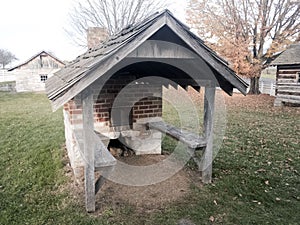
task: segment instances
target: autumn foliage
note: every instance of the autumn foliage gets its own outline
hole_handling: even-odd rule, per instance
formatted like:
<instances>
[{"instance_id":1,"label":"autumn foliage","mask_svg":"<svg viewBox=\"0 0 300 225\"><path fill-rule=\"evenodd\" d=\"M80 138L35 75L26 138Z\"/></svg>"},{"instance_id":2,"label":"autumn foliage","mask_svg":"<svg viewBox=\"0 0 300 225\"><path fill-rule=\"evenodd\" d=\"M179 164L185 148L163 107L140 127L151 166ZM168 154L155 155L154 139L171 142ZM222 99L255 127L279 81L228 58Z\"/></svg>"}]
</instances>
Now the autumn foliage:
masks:
<instances>
[{"instance_id":1,"label":"autumn foliage","mask_svg":"<svg viewBox=\"0 0 300 225\"><path fill-rule=\"evenodd\" d=\"M188 18L188 22L192 27L209 46L229 61L232 68L240 75L251 78L251 82L250 93L256 94L259 93L258 84L260 75L263 68L280 52L293 42L299 41L300 23L300 5L298 1L284 0L189 0L187 12Z\"/></svg>"}]
</instances>

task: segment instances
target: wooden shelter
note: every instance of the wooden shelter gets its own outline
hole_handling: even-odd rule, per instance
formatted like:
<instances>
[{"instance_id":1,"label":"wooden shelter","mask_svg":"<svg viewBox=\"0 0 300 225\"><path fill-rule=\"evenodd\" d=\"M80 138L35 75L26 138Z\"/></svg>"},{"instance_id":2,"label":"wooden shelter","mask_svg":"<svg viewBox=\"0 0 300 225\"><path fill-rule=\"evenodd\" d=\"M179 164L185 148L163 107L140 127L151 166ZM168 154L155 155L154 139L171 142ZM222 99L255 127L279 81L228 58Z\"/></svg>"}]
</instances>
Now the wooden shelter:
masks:
<instances>
[{"instance_id":1,"label":"wooden shelter","mask_svg":"<svg viewBox=\"0 0 300 225\"><path fill-rule=\"evenodd\" d=\"M247 84L242 80L229 68L227 63L208 47L182 23L168 11L168 10L155 14L138 24L128 27L98 46L89 50L57 73L48 80L46 87L48 96L51 101L54 110L64 105L64 111L68 152L72 166L76 171L76 163L84 168L87 211L95 211L95 194L103 183L103 179L95 180L94 170L99 170L103 173L109 172L117 163L107 149L107 140L122 137L126 143L137 145L133 140L139 140L137 135L134 139L130 137L136 133L144 135L140 146L137 150L137 154L160 153L160 143L153 149L143 152L143 148L149 148L143 144L148 141L157 143L161 141L158 134L151 134L145 138L146 126L154 129L159 133L163 132L177 139L187 145L190 150L200 149L204 150L202 161L205 167L201 168L203 182L207 183L211 182L212 169L213 127L214 102L216 86L232 96L233 88L237 88L241 93L246 94ZM138 80L152 76L161 77L165 81L170 80L177 85L184 87L191 86L197 90L201 87L205 87L204 116L204 135L190 134L156 119L162 115L162 85L168 86L166 82L162 84L151 78L144 82ZM122 102L127 102L113 112L115 99L126 85L129 85L132 91L124 95ZM129 122L124 123L122 115L129 115ZM131 99L138 96L138 100ZM79 158L80 153L84 160Z\"/></svg>"},{"instance_id":2,"label":"wooden shelter","mask_svg":"<svg viewBox=\"0 0 300 225\"><path fill-rule=\"evenodd\" d=\"M273 61L271 65L277 66L276 81L276 90L275 94L276 100L275 98L274 106L281 106L285 103L300 104L300 43L296 44L292 44Z\"/></svg>"}]
</instances>

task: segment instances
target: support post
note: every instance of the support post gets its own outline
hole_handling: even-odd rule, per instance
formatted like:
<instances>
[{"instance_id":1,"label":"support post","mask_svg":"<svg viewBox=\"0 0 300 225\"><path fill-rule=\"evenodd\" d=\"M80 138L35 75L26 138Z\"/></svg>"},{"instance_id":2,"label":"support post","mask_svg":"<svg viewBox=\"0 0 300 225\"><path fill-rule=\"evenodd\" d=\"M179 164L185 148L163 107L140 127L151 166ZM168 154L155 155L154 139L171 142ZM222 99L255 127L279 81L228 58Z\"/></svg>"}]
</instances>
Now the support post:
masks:
<instances>
[{"instance_id":1,"label":"support post","mask_svg":"<svg viewBox=\"0 0 300 225\"><path fill-rule=\"evenodd\" d=\"M214 87L205 87L204 106L204 137L206 138L207 144L205 148L204 154L202 158L202 181L205 183L211 183L212 179L212 172L213 150L213 129L214 115L215 93L216 88Z\"/></svg>"},{"instance_id":2,"label":"support post","mask_svg":"<svg viewBox=\"0 0 300 225\"><path fill-rule=\"evenodd\" d=\"M95 175L94 170L95 166L94 149L93 136L92 132L94 132L94 128L93 107L93 95L92 90L88 88L88 89L84 90L81 97L82 101L83 126L83 135L84 151L84 155L85 171L84 169L85 177L85 192L86 208L87 212L95 212Z\"/></svg>"}]
</instances>

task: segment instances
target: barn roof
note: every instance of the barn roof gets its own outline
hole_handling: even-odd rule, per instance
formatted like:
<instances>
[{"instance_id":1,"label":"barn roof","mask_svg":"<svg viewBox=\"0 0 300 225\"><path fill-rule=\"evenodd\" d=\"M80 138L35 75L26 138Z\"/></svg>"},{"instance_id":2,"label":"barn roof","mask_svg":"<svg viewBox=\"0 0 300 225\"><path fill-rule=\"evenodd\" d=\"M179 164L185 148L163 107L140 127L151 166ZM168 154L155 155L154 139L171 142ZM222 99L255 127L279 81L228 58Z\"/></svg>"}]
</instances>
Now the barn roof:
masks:
<instances>
[{"instance_id":1,"label":"barn roof","mask_svg":"<svg viewBox=\"0 0 300 225\"><path fill-rule=\"evenodd\" d=\"M65 63L56 57L49 53L43 50L34 55L30 58L24 62L9 69L8 71L12 71L27 64L31 61L37 57L42 54L46 54L50 56L52 58L59 62L63 65L65 65Z\"/></svg>"},{"instance_id":2,"label":"barn roof","mask_svg":"<svg viewBox=\"0 0 300 225\"><path fill-rule=\"evenodd\" d=\"M292 44L276 58L271 64L272 65L289 65L300 64L300 43L296 44Z\"/></svg>"},{"instance_id":3,"label":"barn roof","mask_svg":"<svg viewBox=\"0 0 300 225\"><path fill-rule=\"evenodd\" d=\"M240 78L228 67L228 63L221 58L213 51L205 45L203 41L189 30L189 28L173 16L170 11L166 10L160 13L156 13L143 21L133 26L128 26L119 33L98 46L89 50L59 71L46 82L46 90L48 97L52 102L53 109L56 109L80 93L123 59L131 52L165 26L167 26L177 35L199 56L220 75L234 87L246 95L247 84ZM102 74L94 71L102 66Z\"/></svg>"}]
</instances>

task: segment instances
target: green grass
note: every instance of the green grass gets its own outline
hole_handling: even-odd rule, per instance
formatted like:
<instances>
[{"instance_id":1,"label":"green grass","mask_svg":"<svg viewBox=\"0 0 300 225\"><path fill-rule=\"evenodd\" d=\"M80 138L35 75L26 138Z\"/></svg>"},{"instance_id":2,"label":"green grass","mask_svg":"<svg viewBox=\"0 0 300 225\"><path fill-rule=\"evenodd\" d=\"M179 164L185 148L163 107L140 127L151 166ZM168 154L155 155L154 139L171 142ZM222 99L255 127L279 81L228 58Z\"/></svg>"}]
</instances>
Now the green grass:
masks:
<instances>
[{"instance_id":1,"label":"green grass","mask_svg":"<svg viewBox=\"0 0 300 225\"><path fill-rule=\"evenodd\" d=\"M10 85L8 84L13 85L17 82L13 81L8 81L4 82L0 82L0 86L3 85Z\"/></svg>"},{"instance_id":2,"label":"green grass","mask_svg":"<svg viewBox=\"0 0 300 225\"><path fill-rule=\"evenodd\" d=\"M77 203L65 187L69 179L64 176L63 167L63 149L64 139L62 111L52 113L49 102L43 94L18 94L0 93L0 224L173 224L177 224L181 218L189 219L196 224L212 224L208 219L214 217L214 224L299 224L300 218L300 135L300 113L295 109L289 109L275 110L269 107L228 107L228 124L224 143L214 162L213 168L214 183L201 188L191 185L191 195L180 201L154 212L141 214L134 206L113 206L108 210L104 211L101 216L85 213L83 205ZM173 143L169 140L164 142L164 148L170 148ZM171 109L168 116L176 118Z\"/></svg>"}]
</instances>

